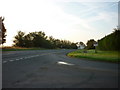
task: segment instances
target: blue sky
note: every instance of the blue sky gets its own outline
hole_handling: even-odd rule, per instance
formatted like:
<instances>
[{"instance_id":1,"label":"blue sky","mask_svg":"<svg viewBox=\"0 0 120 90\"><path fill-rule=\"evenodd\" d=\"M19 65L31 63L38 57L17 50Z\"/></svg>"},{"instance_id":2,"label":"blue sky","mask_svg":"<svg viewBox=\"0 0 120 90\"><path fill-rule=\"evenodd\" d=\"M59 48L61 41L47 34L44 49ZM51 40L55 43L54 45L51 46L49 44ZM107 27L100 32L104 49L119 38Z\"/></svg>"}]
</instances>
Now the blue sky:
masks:
<instances>
[{"instance_id":1,"label":"blue sky","mask_svg":"<svg viewBox=\"0 0 120 90\"><path fill-rule=\"evenodd\" d=\"M63 3L56 3L61 6L59 7L62 7L63 10L67 13L78 16L83 18L87 18L92 17L98 15L99 12L117 12L118 7L116 6L117 4L117 2L61 2Z\"/></svg>"},{"instance_id":2,"label":"blue sky","mask_svg":"<svg viewBox=\"0 0 120 90\"><path fill-rule=\"evenodd\" d=\"M110 34L113 30L118 24L118 4L117 0L114 0L114 2L110 0L108 1L110 2L91 2L88 0L89 2L80 2L80 0L18 0L20 1L12 0L3 0L2 3L4 3L0 6L1 16L5 16L5 21L4 21L7 31L7 43L4 45L12 45L13 37L16 35L18 30L21 30L27 33L35 31L43 31L45 32L47 36L52 36L59 39L64 39L69 40L73 42L78 42L83 41L86 45L87 40L92 39L98 40L106 35ZM3 7L6 6L8 7Z\"/></svg>"}]
</instances>

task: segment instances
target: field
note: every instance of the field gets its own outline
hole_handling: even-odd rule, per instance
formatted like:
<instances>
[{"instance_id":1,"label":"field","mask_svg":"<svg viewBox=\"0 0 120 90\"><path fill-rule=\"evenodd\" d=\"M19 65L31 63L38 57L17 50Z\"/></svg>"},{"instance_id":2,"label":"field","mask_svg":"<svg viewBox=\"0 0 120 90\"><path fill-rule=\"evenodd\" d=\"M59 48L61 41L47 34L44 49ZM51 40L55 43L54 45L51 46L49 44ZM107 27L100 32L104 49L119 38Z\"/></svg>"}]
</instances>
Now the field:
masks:
<instances>
[{"instance_id":1,"label":"field","mask_svg":"<svg viewBox=\"0 0 120 90\"><path fill-rule=\"evenodd\" d=\"M97 53L95 53L95 50L87 50L87 53L84 52L84 50L76 50L76 51L66 54L71 57L82 58L83 58L91 60L103 61L112 62L120 62L120 52L116 51L97 51Z\"/></svg>"}]
</instances>

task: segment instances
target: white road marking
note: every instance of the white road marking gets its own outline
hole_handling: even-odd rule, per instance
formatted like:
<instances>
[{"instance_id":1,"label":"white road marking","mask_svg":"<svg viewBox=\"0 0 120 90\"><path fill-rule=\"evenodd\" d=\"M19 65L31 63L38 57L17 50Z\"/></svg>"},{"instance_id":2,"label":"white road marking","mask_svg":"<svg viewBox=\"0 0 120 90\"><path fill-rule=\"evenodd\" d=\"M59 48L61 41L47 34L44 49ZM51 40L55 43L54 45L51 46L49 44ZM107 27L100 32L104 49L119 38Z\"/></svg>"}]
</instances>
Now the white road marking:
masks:
<instances>
[{"instance_id":1,"label":"white road marking","mask_svg":"<svg viewBox=\"0 0 120 90\"><path fill-rule=\"evenodd\" d=\"M24 58L19 58L22 59Z\"/></svg>"},{"instance_id":2,"label":"white road marking","mask_svg":"<svg viewBox=\"0 0 120 90\"><path fill-rule=\"evenodd\" d=\"M24 57L26 59L30 57Z\"/></svg>"},{"instance_id":3,"label":"white road marking","mask_svg":"<svg viewBox=\"0 0 120 90\"><path fill-rule=\"evenodd\" d=\"M40 56L42 55L40 55L35 55L26 57L20 58L18 58L14 60L9 60L10 62L14 61L18 61L24 59L26 59L34 57ZM8 61L3 61L3 63L6 63ZM43 55L45 54L41 54Z\"/></svg>"},{"instance_id":4,"label":"white road marking","mask_svg":"<svg viewBox=\"0 0 120 90\"><path fill-rule=\"evenodd\" d=\"M75 64L71 64L66 62L59 61L56 63L60 64L69 65L73 65Z\"/></svg>"},{"instance_id":5,"label":"white road marking","mask_svg":"<svg viewBox=\"0 0 120 90\"><path fill-rule=\"evenodd\" d=\"M7 61L3 61L3 63L7 63Z\"/></svg>"},{"instance_id":6,"label":"white road marking","mask_svg":"<svg viewBox=\"0 0 120 90\"><path fill-rule=\"evenodd\" d=\"M9 60L11 62L15 60Z\"/></svg>"},{"instance_id":7,"label":"white road marking","mask_svg":"<svg viewBox=\"0 0 120 90\"><path fill-rule=\"evenodd\" d=\"M21 59L16 59L17 61Z\"/></svg>"}]
</instances>

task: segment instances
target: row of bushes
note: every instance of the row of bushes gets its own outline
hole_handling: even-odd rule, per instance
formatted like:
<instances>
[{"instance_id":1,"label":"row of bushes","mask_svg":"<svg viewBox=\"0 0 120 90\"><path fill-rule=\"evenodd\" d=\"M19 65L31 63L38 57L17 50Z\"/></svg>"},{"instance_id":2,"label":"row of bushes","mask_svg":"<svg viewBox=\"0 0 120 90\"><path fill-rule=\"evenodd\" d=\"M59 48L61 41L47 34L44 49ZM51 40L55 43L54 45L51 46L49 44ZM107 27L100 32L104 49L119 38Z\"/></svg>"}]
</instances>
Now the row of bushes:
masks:
<instances>
[{"instance_id":1,"label":"row of bushes","mask_svg":"<svg viewBox=\"0 0 120 90\"><path fill-rule=\"evenodd\" d=\"M110 50L115 51L120 50L120 44L119 46L120 42L120 30L119 29L115 29L114 32L113 32L110 34L106 36L99 40L98 41L98 47L96 47L100 50Z\"/></svg>"},{"instance_id":2,"label":"row of bushes","mask_svg":"<svg viewBox=\"0 0 120 90\"><path fill-rule=\"evenodd\" d=\"M14 41L12 42L14 42L14 46L21 47L25 47L29 48L33 47L42 48L50 48L48 49L61 48L72 49L76 49L77 48L76 44L67 40L62 40L56 39L51 36L50 37L46 36L44 32L41 31L37 32L31 32L27 34L24 33L26 32L18 31L18 34L14 37Z\"/></svg>"}]
</instances>

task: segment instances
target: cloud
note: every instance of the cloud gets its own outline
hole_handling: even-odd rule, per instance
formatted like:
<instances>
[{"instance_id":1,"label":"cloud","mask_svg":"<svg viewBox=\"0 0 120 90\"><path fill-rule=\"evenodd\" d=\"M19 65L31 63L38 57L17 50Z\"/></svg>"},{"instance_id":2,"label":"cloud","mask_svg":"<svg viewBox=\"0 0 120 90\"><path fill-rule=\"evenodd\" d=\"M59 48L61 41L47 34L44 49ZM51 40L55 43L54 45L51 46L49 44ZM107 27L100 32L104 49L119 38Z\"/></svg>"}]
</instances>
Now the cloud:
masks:
<instances>
[{"instance_id":1,"label":"cloud","mask_svg":"<svg viewBox=\"0 0 120 90\"><path fill-rule=\"evenodd\" d=\"M73 14L70 14L64 11L63 8L62 8L55 3L60 1L48 0L19 0L21 1L13 0L3 0L2 3L3 3L1 7L0 5L0 10L3 15L4 17L5 15L5 25L7 29L7 35L8 33L7 39L8 41L6 42L10 42L12 43L13 36L17 33L17 30L21 30L27 32L27 33L29 32L41 30L45 32L48 36L52 35L53 37L62 39L66 39L75 41L80 39L83 40L88 39L92 37L94 33L92 35L91 32L95 32L97 28L96 28L90 24L100 20L106 21L114 23L112 21L116 14L115 13L101 12L97 11L97 9L103 7L101 8L107 7L102 5L100 6L99 6L94 3L95 4L81 3L83 4L87 7L89 8L85 10L81 8L81 13L83 13L81 16L77 16ZM94 12L98 14L90 16L89 15L90 14ZM82 15L85 16L89 16L86 18L82 18ZM7 7L2 9L3 6L7 6ZM110 6L113 7L114 5ZM74 0L70 0L72 1Z\"/></svg>"},{"instance_id":2,"label":"cloud","mask_svg":"<svg viewBox=\"0 0 120 90\"><path fill-rule=\"evenodd\" d=\"M98 15L90 18L88 20L89 23L98 21L102 20L104 23L104 21L108 23L112 22L113 20L117 20L118 16L117 17L117 13L109 12L102 12L98 13Z\"/></svg>"}]
</instances>

